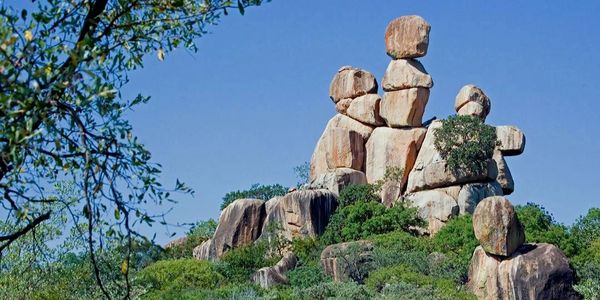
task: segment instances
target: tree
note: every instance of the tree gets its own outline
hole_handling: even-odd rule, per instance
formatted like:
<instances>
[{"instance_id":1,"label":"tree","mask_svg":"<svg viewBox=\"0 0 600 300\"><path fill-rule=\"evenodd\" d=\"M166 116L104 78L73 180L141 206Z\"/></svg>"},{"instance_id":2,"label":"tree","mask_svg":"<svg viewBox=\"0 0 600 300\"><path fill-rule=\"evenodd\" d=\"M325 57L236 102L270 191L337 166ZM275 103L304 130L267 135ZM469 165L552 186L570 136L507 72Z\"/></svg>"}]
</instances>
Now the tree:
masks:
<instances>
[{"instance_id":1,"label":"tree","mask_svg":"<svg viewBox=\"0 0 600 300\"><path fill-rule=\"evenodd\" d=\"M128 81L128 72L143 67L143 59L148 54L154 54L162 61L167 53L179 47L195 50L194 40L205 34L208 26L213 25L230 10L237 9L242 15L247 7L261 4L262 0L207 0L203 1L181 0L98 0L76 1L47 0L32 2L28 8L18 11L3 4L0 8L0 192L2 196L3 215L12 220L13 226L0 231L0 254L12 244L60 211L67 211L72 224L87 223L81 234L86 236L89 259L94 267L96 281L106 298L111 298L104 285L96 253L101 249L103 237L112 236L122 239L131 245L139 224L152 225L162 215L153 215L145 209L146 203L172 201L171 191L192 192L178 180L172 190L163 187L159 180L161 166L152 162L150 152L138 141L124 114L137 105L148 101L150 97L139 95L133 99L124 99L119 91ZM79 192L75 201L63 201L52 196L50 189L56 181L71 179ZM127 283L126 290L130 290L128 267L132 251L126 251L122 271Z\"/></svg>"},{"instance_id":2,"label":"tree","mask_svg":"<svg viewBox=\"0 0 600 300\"><path fill-rule=\"evenodd\" d=\"M485 168L485 162L492 158L493 152L496 145L496 133L494 128L483 123L481 119L473 116L463 115L450 116L447 120L442 120L442 126L438 128L434 131L435 140L434 145L442 157L447 160L449 168L454 172L464 171L474 173L479 172Z\"/></svg>"},{"instance_id":3,"label":"tree","mask_svg":"<svg viewBox=\"0 0 600 300\"><path fill-rule=\"evenodd\" d=\"M252 185L248 190L240 190L229 192L223 197L221 206L221 210L225 209L229 204L238 199L248 198L265 200L266 201L274 197L278 196L282 196L286 194L289 189L279 184L267 185L261 185L257 183Z\"/></svg>"}]
</instances>

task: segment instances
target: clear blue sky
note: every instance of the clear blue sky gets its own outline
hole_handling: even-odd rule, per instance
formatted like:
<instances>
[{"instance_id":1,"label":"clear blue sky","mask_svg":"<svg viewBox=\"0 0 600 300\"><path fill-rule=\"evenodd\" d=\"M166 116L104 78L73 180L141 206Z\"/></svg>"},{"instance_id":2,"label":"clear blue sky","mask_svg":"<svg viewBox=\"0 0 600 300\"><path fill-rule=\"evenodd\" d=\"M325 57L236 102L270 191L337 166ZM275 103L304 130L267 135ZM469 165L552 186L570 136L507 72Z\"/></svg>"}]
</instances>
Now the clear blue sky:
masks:
<instances>
[{"instance_id":1,"label":"clear blue sky","mask_svg":"<svg viewBox=\"0 0 600 300\"><path fill-rule=\"evenodd\" d=\"M253 183L293 185L296 181L292 168L310 159L315 144L327 122L336 112L328 96L328 85L339 66L352 65L372 71L380 82L389 60L385 53L383 38L386 24L397 16L415 14L423 16L432 26L428 55L420 60L436 82L423 119L435 116L442 118L452 114L455 95L464 84L473 83L481 87L492 99L492 110L487 122L494 125L516 125L526 133L527 143L524 155L506 158L515 181L515 193L508 197L515 204L534 202L544 205L559 221L569 224L591 207L600 205L598 193L600 161L600 127L596 121L600 118L600 55L600 1L397 1L311 0L297 1L275 0L260 7L248 9L243 17L236 12L223 19L220 25L210 28L211 34L198 40L199 52L194 54L181 50L167 56L163 63L154 56L148 58L146 68L133 74L124 94L133 96L137 92L152 96L150 103L137 109L130 117L138 134L164 168L164 183L172 184L179 177L196 191L195 197L181 197L170 216L173 222L189 222L218 217L221 198L228 191L247 188ZM157 240L167 240L160 230Z\"/></svg>"}]
</instances>

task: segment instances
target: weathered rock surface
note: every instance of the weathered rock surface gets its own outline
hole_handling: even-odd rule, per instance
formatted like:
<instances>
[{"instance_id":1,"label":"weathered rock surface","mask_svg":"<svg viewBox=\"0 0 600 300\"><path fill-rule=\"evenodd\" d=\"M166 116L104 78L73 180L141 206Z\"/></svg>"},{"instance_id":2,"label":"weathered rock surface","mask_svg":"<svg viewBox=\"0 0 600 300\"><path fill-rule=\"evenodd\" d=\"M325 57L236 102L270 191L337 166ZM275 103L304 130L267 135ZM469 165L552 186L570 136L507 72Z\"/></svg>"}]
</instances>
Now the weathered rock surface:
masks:
<instances>
[{"instance_id":1,"label":"weathered rock surface","mask_svg":"<svg viewBox=\"0 0 600 300\"><path fill-rule=\"evenodd\" d=\"M389 23L386 29L385 38L386 51L388 55L395 59L420 57L426 55L429 42L429 34L431 27L421 16L404 16L396 19Z\"/></svg>"},{"instance_id":2,"label":"weathered rock surface","mask_svg":"<svg viewBox=\"0 0 600 300\"><path fill-rule=\"evenodd\" d=\"M384 91L393 91L418 87L427 88L431 88L433 85L433 81L430 75L426 71L422 64L418 60L412 59L397 59L391 61L386 70L382 83L382 87Z\"/></svg>"},{"instance_id":3,"label":"weathered rock surface","mask_svg":"<svg viewBox=\"0 0 600 300\"><path fill-rule=\"evenodd\" d=\"M345 98L347 99L342 99L337 102L336 105L336 111L342 114L346 114L347 111L350 105L354 99L350 98Z\"/></svg>"},{"instance_id":4,"label":"weathered rock surface","mask_svg":"<svg viewBox=\"0 0 600 300\"><path fill-rule=\"evenodd\" d=\"M488 96L478 87L474 85L470 84L461 88L455 99L455 109L459 114L468 115L473 115L479 117L484 120L489 113L491 108L491 102ZM469 105L466 109L461 110L465 105ZM476 104L469 104L474 103Z\"/></svg>"},{"instance_id":5,"label":"weathered rock surface","mask_svg":"<svg viewBox=\"0 0 600 300\"><path fill-rule=\"evenodd\" d=\"M438 232L449 219L459 214L459 207L456 200L446 193L438 190L428 190L405 195L404 200L407 205L418 209L418 215L424 220L428 221L428 232L432 235Z\"/></svg>"},{"instance_id":6,"label":"weathered rock surface","mask_svg":"<svg viewBox=\"0 0 600 300\"><path fill-rule=\"evenodd\" d=\"M352 270L348 266L347 261L352 260L352 262L359 266L371 263L373 259L373 251L374 247L372 242L364 240L358 241L329 245L323 250L320 257L321 262L324 272L332 277L334 281L339 282L344 281L351 277Z\"/></svg>"},{"instance_id":7,"label":"weathered rock surface","mask_svg":"<svg viewBox=\"0 0 600 300\"><path fill-rule=\"evenodd\" d=\"M326 156L328 169L343 168L352 168L358 170L362 170L365 156L365 142L359 133L345 128L332 128L326 136L325 143L327 145Z\"/></svg>"},{"instance_id":8,"label":"weathered rock surface","mask_svg":"<svg viewBox=\"0 0 600 300\"><path fill-rule=\"evenodd\" d=\"M192 253L194 258L202 260L213 260L217 258L217 252L216 254L215 244L213 243L213 239L209 239L205 241L200 245L194 248Z\"/></svg>"},{"instance_id":9,"label":"weathered rock surface","mask_svg":"<svg viewBox=\"0 0 600 300\"><path fill-rule=\"evenodd\" d=\"M221 213L218 224L213 237L212 242L215 248L215 253L217 257L222 256L229 249L249 244L256 240L261 233L263 222L265 218L265 208L264 201L256 199L238 199L227 206Z\"/></svg>"},{"instance_id":10,"label":"weathered rock surface","mask_svg":"<svg viewBox=\"0 0 600 300\"><path fill-rule=\"evenodd\" d=\"M327 190L300 190L288 194L278 199L270 206L265 219L261 238L266 237L271 233L266 231L270 226L274 226L277 230L279 235L291 241L295 237L315 237L322 234L331 216L337 207L337 200L335 194Z\"/></svg>"},{"instance_id":11,"label":"weathered rock surface","mask_svg":"<svg viewBox=\"0 0 600 300\"><path fill-rule=\"evenodd\" d=\"M378 88L376 80L373 74L367 71L349 66L344 66L338 70L331 83L330 88L330 98L336 103L342 99L349 98L354 98L369 93L376 93Z\"/></svg>"},{"instance_id":12,"label":"weathered rock surface","mask_svg":"<svg viewBox=\"0 0 600 300\"><path fill-rule=\"evenodd\" d=\"M286 272L295 268L297 264L298 260L297 256L291 252L287 252L279 262L275 266L269 267L265 267L258 270L252 275L253 282L259 285L263 288L269 288L275 286L275 285L286 284L288 283L288 279L285 274Z\"/></svg>"},{"instance_id":13,"label":"weathered rock surface","mask_svg":"<svg viewBox=\"0 0 600 300\"><path fill-rule=\"evenodd\" d=\"M514 190L514 182L509 168L501 152L496 150L494 153L493 158L496 163L497 167L498 173L496 180L501 187L504 195L510 195Z\"/></svg>"},{"instance_id":14,"label":"weathered rock surface","mask_svg":"<svg viewBox=\"0 0 600 300\"><path fill-rule=\"evenodd\" d=\"M497 126L496 129L497 140L501 143L498 147L503 156L513 156L522 154L524 150L526 141L524 133L518 128L513 126Z\"/></svg>"},{"instance_id":15,"label":"weathered rock surface","mask_svg":"<svg viewBox=\"0 0 600 300\"><path fill-rule=\"evenodd\" d=\"M328 123L316 146L311 158L310 169L310 176L311 180L316 178L320 174L328 172L327 152L328 146L326 141L334 128L341 128L356 132L362 137L364 141L368 140L373 130L373 128L342 114L336 114Z\"/></svg>"},{"instance_id":16,"label":"weathered rock surface","mask_svg":"<svg viewBox=\"0 0 600 300\"><path fill-rule=\"evenodd\" d=\"M479 299L486 300L506 299L515 300L527 299L532 300L561 300L582 299L572 288L575 276L574 272L570 269L568 259L556 246L548 244L527 244L522 246L508 258L503 259L486 253L481 246L477 247L474 252L470 266L467 286Z\"/></svg>"},{"instance_id":17,"label":"weathered rock surface","mask_svg":"<svg viewBox=\"0 0 600 300\"><path fill-rule=\"evenodd\" d=\"M348 168L338 168L336 169L319 175L307 185L304 187L307 189L326 189L332 192L338 196L342 189L349 185L367 184L366 176L363 172Z\"/></svg>"},{"instance_id":18,"label":"weathered rock surface","mask_svg":"<svg viewBox=\"0 0 600 300\"><path fill-rule=\"evenodd\" d=\"M400 90L385 93L381 105L380 111L381 117L385 120L387 125L391 127L418 127L422 125L422 118L429 96L429 89L425 88L411 88L409 89Z\"/></svg>"},{"instance_id":19,"label":"weathered rock surface","mask_svg":"<svg viewBox=\"0 0 600 300\"><path fill-rule=\"evenodd\" d=\"M525 236L523 227L519 221L513 206L506 198L499 196L494 196L483 199L477 206L473 215L473 226L476 237L485 251L490 254L501 256L509 256L525 242Z\"/></svg>"},{"instance_id":20,"label":"weathered rock surface","mask_svg":"<svg viewBox=\"0 0 600 300\"><path fill-rule=\"evenodd\" d=\"M382 194L384 204L394 202L399 196L408 176L408 170L412 168L426 131L426 128L398 129L383 127L377 127L366 144L367 155L366 156L366 174L368 183L374 183L383 178L387 168L402 168L404 172L399 184L400 189L395 188L393 184L388 186L392 191L384 187Z\"/></svg>"},{"instance_id":21,"label":"weathered rock surface","mask_svg":"<svg viewBox=\"0 0 600 300\"><path fill-rule=\"evenodd\" d=\"M407 192L414 192L423 190L456 185L474 182L484 182L496 180L497 175L497 169L495 161L489 160L481 171L477 172L469 172L462 170L452 170L448 167L447 163L435 148L435 140L434 131L443 125L440 121L435 121L428 127L426 135L411 172L408 178ZM367 165L369 155L367 150ZM367 179L370 175L367 171Z\"/></svg>"},{"instance_id":22,"label":"weathered rock surface","mask_svg":"<svg viewBox=\"0 0 600 300\"><path fill-rule=\"evenodd\" d=\"M478 203L482 200L489 197L494 196L503 196L503 192L502 188L500 184L496 182L487 182L485 183L472 183L466 184L462 186L458 195L456 199L460 210L461 215L466 213L473 214Z\"/></svg>"},{"instance_id":23,"label":"weathered rock surface","mask_svg":"<svg viewBox=\"0 0 600 300\"><path fill-rule=\"evenodd\" d=\"M380 105L381 99L379 95L375 94L367 94L356 98L351 101L345 113L348 116L363 123L375 126L380 126L384 124L384 120L380 117ZM346 99L344 99L337 103L339 104Z\"/></svg>"},{"instance_id":24,"label":"weathered rock surface","mask_svg":"<svg viewBox=\"0 0 600 300\"><path fill-rule=\"evenodd\" d=\"M188 239L185 235L184 237L180 237L169 242L163 246L163 249L168 249L170 248L184 245L187 241Z\"/></svg>"}]
</instances>

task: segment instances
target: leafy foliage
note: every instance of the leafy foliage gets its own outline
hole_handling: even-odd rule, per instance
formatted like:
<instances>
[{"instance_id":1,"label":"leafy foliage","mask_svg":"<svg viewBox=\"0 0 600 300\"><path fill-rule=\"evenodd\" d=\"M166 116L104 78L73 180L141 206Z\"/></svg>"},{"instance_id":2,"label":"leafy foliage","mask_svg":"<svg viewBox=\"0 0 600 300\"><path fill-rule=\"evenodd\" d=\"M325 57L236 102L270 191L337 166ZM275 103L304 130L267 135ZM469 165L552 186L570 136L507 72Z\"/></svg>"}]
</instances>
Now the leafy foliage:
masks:
<instances>
[{"instance_id":1,"label":"leafy foliage","mask_svg":"<svg viewBox=\"0 0 600 300\"><path fill-rule=\"evenodd\" d=\"M435 140L434 144L437 151L438 150L443 158L447 160L449 168L455 172L463 171L475 173L485 168L486 161L492 158L493 152L496 145L496 133L494 128L485 124L478 118L473 116L460 115L456 115L442 121L442 126L434 131Z\"/></svg>"},{"instance_id":2,"label":"leafy foliage","mask_svg":"<svg viewBox=\"0 0 600 300\"><path fill-rule=\"evenodd\" d=\"M251 189L240 191L241 190L229 192L223 197L221 206L221 210L222 210L234 201L238 199L248 198L265 200L266 201L274 197L278 196L282 196L286 194L289 189L279 184L267 185L261 185L257 183L252 185L250 188Z\"/></svg>"},{"instance_id":3,"label":"leafy foliage","mask_svg":"<svg viewBox=\"0 0 600 300\"><path fill-rule=\"evenodd\" d=\"M210 219L206 221L201 221L193 225L185 237L182 243L173 245L165 250L163 257L167 259L192 258L193 254L193 249L199 245L203 242L209 239L213 236L217 226L217 222L213 219Z\"/></svg>"},{"instance_id":4,"label":"leafy foliage","mask_svg":"<svg viewBox=\"0 0 600 300\"><path fill-rule=\"evenodd\" d=\"M85 237L94 275L105 299L112 297L103 282L99 258L106 239L119 238L125 245L131 245L140 225L149 226L157 222L165 223L161 217L147 210L149 203L158 204L173 200L172 192L192 192L178 180L172 188L166 188L159 182L161 166L153 162L150 152L140 143L126 117L126 113L140 104L148 101L149 97L139 95L132 99L124 99L120 91L128 81L128 72L142 68L145 56L154 55L162 61L171 50L182 47L195 51L195 40L205 34L209 26L215 25L228 10L238 10L242 15L247 7L261 4L263 0L215 0L199 1L183 0L163 1L147 0L113 1L106 0L78 1L47 0L27 2L25 10L17 10L3 4L0 8L0 192L3 196L3 215L13 224L0 232L0 252L4 252L8 246L56 214L68 210L69 224L87 224L79 233ZM79 194L67 202L53 197L47 189L62 180L72 180ZM122 277L127 282L125 289L130 293L129 268L124 267ZM132 253L128 250L121 253L122 261L128 262Z\"/></svg>"},{"instance_id":5,"label":"leafy foliage","mask_svg":"<svg viewBox=\"0 0 600 300\"><path fill-rule=\"evenodd\" d=\"M548 243L556 245L568 254L574 253L573 245L569 239L569 235L567 227L556 222L551 214L543 207L537 204L532 203L528 203L525 205L520 205L515 208L517 214L520 221L524 225L526 241L530 243Z\"/></svg>"},{"instance_id":6,"label":"leafy foliage","mask_svg":"<svg viewBox=\"0 0 600 300\"><path fill-rule=\"evenodd\" d=\"M362 239L375 234L380 234L397 230L409 231L412 226L422 225L422 221L418 218L416 209L398 205L388 209L380 202L378 197L374 194L375 188L371 185L360 185L358 186L350 186L342 191L339 199L340 205L332 217L321 240L325 244L333 244L342 242Z\"/></svg>"},{"instance_id":7,"label":"leafy foliage","mask_svg":"<svg viewBox=\"0 0 600 300\"><path fill-rule=\"evenodd\" d=\"M166 295L176 292L181 292L188 289L213 289L220 286L224 279L222 275L216 272L214 267L208 261L201 261L194 259L179 259L177 260L164 260L153 264L138 273L136 279L140 285L151 291L143 295L146 299L164 299Z\"/></svg>"},{"instance_id":8,"label":"leafy foliage","mask_svg":"<svg viewBox=\"0 0 600 300\"><path fill-rule=\"evenodd\" d=\"M310 178L310 166L309 162L305 162L293 168L294 173L298 181L297 184L298 188L299 187L309 182Z\"/></svg>"},{"instance_id":9,"label":"leafy foliage","mask_svg":"<svg viewBox=\"0 0 600 300\"><path fill-rule=\"evenodd\" d=\"M243 283L249 280L251 274L257 270L263 267L271 266L277 263L282 258L277 256L267 256L268 243L265 241L259 241L257 243L233 249L225 253L217 263L216 267L219 273L223 274L230 282L239 283Z\"/></svg>"}]
</instances>

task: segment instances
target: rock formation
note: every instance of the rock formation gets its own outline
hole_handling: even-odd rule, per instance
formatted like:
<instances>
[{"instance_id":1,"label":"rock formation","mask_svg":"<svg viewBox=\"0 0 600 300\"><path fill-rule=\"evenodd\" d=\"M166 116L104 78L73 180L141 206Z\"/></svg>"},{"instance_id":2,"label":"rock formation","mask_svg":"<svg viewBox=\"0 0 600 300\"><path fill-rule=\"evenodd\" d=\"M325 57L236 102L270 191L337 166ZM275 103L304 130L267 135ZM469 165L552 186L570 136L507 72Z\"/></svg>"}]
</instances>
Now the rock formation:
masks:
<instances>
[{"instance_id":1,"label":"rock formation","mask_svg":"<svg viewBox=\"0 0 600 300\"><path fill-rule=\"evenodd\" d=\"M441 121L434 121L427 127L422 126L423 117L433 83L432 78L416 58L426 55L429 43L430 25L420 16L405 16L393 20L386 29L385 38L386 51L392 59L385 71L382 82L383 97L377 95L377 81L371 72L355 67L345 66L338 70L330 85L330 97L336 105L337 114L328 123L312 154L310 173L311 182L303 188L325 188L337 194L348 184L383 183L381 193L382 202L389 208L399 201L417 207L421 216L429 223L427 230L433 235L451 218L459 214L473 213L477 203L486 197L508 195L514 191L515 186L510 170L504 157L522 154L525 144L525 138L522 131L513 126L496 126L497 145L493 155L480 171L451 170L436 148L434 132L443 125ZM454 108L457 114L474 116L484 121L491 111L491 100L482 89L469 83L460 89L454 100ZM390 168L403 170L402 176L392 183L386 182L385 173Z\"/></svg>"},{"instance_id":2,"label":"rock formation","mask_svg":"<svg viewBox=\"0 0 600 300\"><path fill-rule=\"evenodd\" d=\"M361 265L372 263L374 244L369 241L363 240L361 241L349 242L331 245L327 246L322 252L320 258L324 272L332 277L334 281L339 282L344 281L356 274L351 274L361 268Z\"/></svg>"},{"instance_id":3,"label":"rock formation","mask_svg":"<svg viewBox=\"0 0 600 300\"><path fill-rule=\"evenodd\" d=\"M290 241L296 237L314 237L323 233L330 217L337 207L336 195L329 190L321 189L319 190L303 190L290 192L284 196L275 198L265 201L254 199L238 199L231 203L222 211L217 228L212 238L193 249L193 256L198 259L209 260L217 259L230 249L250 244L261 238L270 238L270 234L276 234Z\"/></svg>"},{"instance_id":4,"label":"rock formation","mask_svg":"<svg viewBox=\"0 0 600 300\"><path fill-rule=\"evenodd\" d=\"M473 217L473 225L475 234L481 245L475 249L469 269L467 287L480 299L486 300L499 299L580 299L580 295L575 292L572 286L576 275L571 269L567 258L556 246L549 244L524 244L525 238L523 228L519 222L511 203L503 197L496 197L485 198L478 204Z\"/></svg>"},{"instance_id":5,"label":"rock formation","mask_svg":"<svg viewBox=\"0 0 600 300\"><path fill-rule=\"evenodd\" d=\"M266 289L275 286L275 285L286 284L288 283L288 279L285 273L290 270L294 269L298 261L296 255L288 251L282 258L275 266L269 267L265 267L258 270L252 275L252 281L257 284Z\"/></svg>"}]
</instances>

